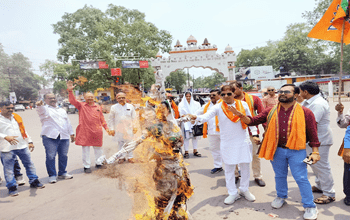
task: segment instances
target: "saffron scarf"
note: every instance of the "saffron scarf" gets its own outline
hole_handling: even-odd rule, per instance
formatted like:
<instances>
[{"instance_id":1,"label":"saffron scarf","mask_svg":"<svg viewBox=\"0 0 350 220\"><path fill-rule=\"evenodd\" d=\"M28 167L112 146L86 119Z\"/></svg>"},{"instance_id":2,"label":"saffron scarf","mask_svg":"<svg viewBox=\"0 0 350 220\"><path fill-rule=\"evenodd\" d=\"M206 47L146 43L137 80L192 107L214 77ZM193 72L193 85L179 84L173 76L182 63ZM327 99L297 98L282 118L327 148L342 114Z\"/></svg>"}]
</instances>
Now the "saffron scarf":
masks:
<instances>
[{"instance_id":1,"label":"saffron scarf","mask_svg":"<svg viewBox=\"0 0 350 220\"><path fill-rule=\"evenodd\" d=\"M246 103L248 104L250 112L251 112L252 117L256 116L256 112L254 110L254 100L252 95L248 95L250 94L244 92L244 98Z\"/></svg>"},{"instance_id":2,"label":"saffron scarf","mask_svg":"<svg viewBox=\"0 0 350 220\"><path fill-rule=\"evenodd\" d=\"M207 138L207 132L208 124L206 121L203 125L203 138ZM218 116L215 116L216 131L218 132L220 131L219 126ZM211 102L209 101L205 106L203 112L204 115L207 111L209 107ZM218 103L222 102L221 98L217 103Z\"/></svg>"},{"instance_id":3,"label":"saffron scarf","mask_svg":"<svg viewBox=\"0 0 350 220\"><path fill-rule=\"evenodd\" d=\"M22 118L17 114L16 113L12 113L12 114L14 117L14 118L18 124L19 126L20 131L23 138L23 139L27 138L26 132L25 129ZM1 114L1 110L0 112Z\"/></svg>"},{"instance_id":4,"label":"saffron scarf","mask_svg":"<svg viewBox=\"0 0 350 220\"><path fill-rule=\"evenodd\" d=\"M305 116L304 111L299 103L295 103L292 110L288 120L287 141L286 148L293 150L301 150L306 148L306 139ZM279 137L279 125L278 116L281 108L280 104L279 104L272 108L268 115L267 122L267 127L265 135L264 133L264 138L261 146L259 154L259 158L264 158L267 160L273 160L274 155L277 148Z\"/></svg>"},{"instance_id":5,"label":"saffron scarf","mask_svg":"<svg viewBox=\"0 0 350 220\"><path fill-rule=\"evenodd\" d=\"M224 113L232 122L237 123L240 119L241 118L236 115L235 115L230 111L228 109L228 105L224 102L222 102L222 106L221 107ZM235 100L235 108L239 111L245 115L246 115L246 113L241 101L236 99ZM247 126L242 120L241 122L242 128L245 129L247 128Z\"/></svg>"},{"instance_id":6,"label":"saffron scarf","mask_svg":"<svg viewBox=\"0 0 350 220\"><path fill-rule=\"evenodd\" d=\"M178 119L180 116L179 112L178 107L174 101L173 99L171 102L171 107L173 108L175 116L175 119Z\"/></svg>"}]
</instances>

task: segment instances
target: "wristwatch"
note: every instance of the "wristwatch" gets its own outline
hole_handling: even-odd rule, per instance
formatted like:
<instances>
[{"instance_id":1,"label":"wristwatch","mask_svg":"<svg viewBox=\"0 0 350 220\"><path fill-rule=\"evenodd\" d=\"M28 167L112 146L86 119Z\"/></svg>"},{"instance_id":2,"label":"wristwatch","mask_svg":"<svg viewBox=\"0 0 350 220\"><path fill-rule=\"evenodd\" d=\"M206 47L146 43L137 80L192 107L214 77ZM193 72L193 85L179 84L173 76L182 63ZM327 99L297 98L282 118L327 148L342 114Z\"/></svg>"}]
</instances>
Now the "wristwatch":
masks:
<instances>
[{"instance_id":1,"label":"wristwatch","mask_svg":"<svg viewBox=\"0 0 350 220\"><path fill-rule=\"evenodd\" d=\"M259 139L259 135L252 135L252 137L258 137Z\"/></svg>"}]
</instances>

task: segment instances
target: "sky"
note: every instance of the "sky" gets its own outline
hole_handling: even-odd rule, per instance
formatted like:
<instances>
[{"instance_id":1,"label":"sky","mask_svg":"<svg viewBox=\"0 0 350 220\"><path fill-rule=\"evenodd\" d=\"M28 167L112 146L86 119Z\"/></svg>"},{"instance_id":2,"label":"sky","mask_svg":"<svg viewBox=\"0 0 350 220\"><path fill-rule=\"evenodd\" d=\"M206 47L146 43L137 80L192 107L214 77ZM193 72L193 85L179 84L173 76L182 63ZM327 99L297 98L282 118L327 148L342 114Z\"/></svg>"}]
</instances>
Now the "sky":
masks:
<instances>
[{"instance_id":1,"label":"sky","mask_svg":"<svg viewBox=\"0 0 350 220\"><path fill-rule=\"evenodd\" d=\"M40 74L39 67L46 59L55 60L59 47L58 43L59 35L53 33L52 25L58 22L65 13L73 13L86 5L90 5L103 11L111 4L123 6L129 9L136 9L146 14L146 21L153 23L160 29L169 31L173 38L173 47L178 39L185 46L187 38L192 35L196 38L199 44L203 43L204 38L208 39L209 43L217 45L219 54L223 53L225 48L229 44L237 54L243 49L252 49L256 47L266 46L266 42L270 40L274 41L282 38L288 25L306 21L302 17L302 13L313 10L315 6L315 0L295 0L291 1L271 0L251 0L247 1L237 0L203 0L199 1L191 0L178 0L174 1L164 0L151 0L147 1L135 0L122 1L100 0L0 0L0 42L4 47L5 53L10 54L20 52L30 59L35 73ZM197 68L190 68L190 74L196 77L211 75L212 71L207 69Z\"/></svg>"}]
</instances>

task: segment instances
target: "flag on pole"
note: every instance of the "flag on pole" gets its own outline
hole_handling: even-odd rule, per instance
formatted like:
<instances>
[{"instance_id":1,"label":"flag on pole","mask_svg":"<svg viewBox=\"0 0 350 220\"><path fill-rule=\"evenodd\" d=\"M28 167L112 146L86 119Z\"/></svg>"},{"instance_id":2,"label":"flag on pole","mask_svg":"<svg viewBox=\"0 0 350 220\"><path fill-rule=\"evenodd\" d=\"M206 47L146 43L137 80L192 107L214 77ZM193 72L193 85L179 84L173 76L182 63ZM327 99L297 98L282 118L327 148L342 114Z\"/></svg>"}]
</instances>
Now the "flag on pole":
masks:
<instances>
[{"instance_id":1,"label":"flag on pole","mask_svg":"<svg viewBox=\"0 0 350 220\"><path fill-rule=\"evenodd\" d=\"M333 0L333 1L323 16L320 20L310 32L307 37L313 38L330 41L341 43L342 28L344 17L349 13L348 6L348 0ZM350 24L348 20L345 22L344 37L344 44L350 44Z\"/></svg>"}]
</instances>

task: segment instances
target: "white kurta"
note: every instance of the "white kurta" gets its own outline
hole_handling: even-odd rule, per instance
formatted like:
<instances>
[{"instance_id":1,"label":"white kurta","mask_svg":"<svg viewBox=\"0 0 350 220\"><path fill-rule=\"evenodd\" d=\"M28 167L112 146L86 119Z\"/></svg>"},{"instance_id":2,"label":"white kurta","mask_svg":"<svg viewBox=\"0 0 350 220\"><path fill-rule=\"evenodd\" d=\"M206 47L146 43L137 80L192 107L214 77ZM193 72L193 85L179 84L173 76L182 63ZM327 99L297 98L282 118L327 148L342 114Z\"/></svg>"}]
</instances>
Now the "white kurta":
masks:
<instances>
[{"instance_id":1,"label":"white kurta","mask_svg":"<svg viewBox=\"0 0 350 220\"><path fill-rule=\"evenodd\" d=\"M249 136L248 129L243 129L242 127L241 120L236 123L232 122L224 113L221 107L223 103L219 103L214 106L206 113L200 116L197 116L197 120L201 122L205 122L209 121L212 117L218 116L219 121L220 133L220 139L221 141L220 146L222 158L225 164L231 164L250 163L252 160L252 144ZM243 106L245 110L247 116L251 116L249 108L246 102L242 101ZM253 131L257 127L248 127ZM232 104L227 106L235 106L235 103Z\"/></svg>"},{"instance_id":2,"label":"white kurta","mask_svg":"<svg viewBox=\"0 0 350 220\"><path fill-rule=\"evenodd\" d=\"M115 131L115 135L114 137L115 141L120 141L124 140L127 141L131 141L133 137L133 121L136 117L136 113L134 108L132 104L127 103L123 106L118 103L112 106L109 115L108 122L108 126L110 130L114 130Z\"/></svg>"}]
</instances>

